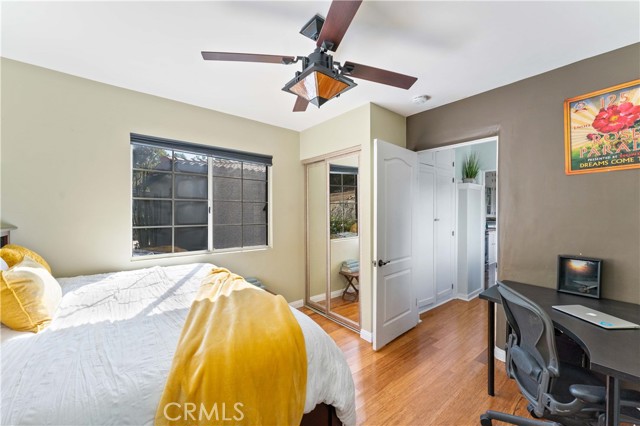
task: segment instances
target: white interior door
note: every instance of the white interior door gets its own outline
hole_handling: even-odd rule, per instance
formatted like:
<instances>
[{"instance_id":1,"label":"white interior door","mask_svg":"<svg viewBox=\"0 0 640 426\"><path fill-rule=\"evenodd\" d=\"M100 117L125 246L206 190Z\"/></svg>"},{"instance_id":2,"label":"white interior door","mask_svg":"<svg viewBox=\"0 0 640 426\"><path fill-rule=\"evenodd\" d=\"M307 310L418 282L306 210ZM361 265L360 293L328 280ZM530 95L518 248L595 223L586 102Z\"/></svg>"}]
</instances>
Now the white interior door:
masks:
<instances>
[{"instance_id":1,"label":"white interior door","mask_svg":"<svg viewBox=\"0 0 640 426\"><path fill-rule=\"evenodd\" d=\"M435 283L434 250L434 231L435 203L436 169L432 166L421 164L419 166L419 178L418 191L419 189L417 220L416 226L418 238L417 239L418 248L416 252L416 262L414 262L414 268L416 279L416 293L418 301L418 309L420 310L430 305L435 303L436 297Z\"/></svg>"},{"instance_id":2,"label":"white interior door","mask_svg":"<svg viewBox=\"0 0 640 426\"><path fill-rule=\"evenodd\" d=\"M453 297L454 271L454 252L455 206L455 192L456 188L453 179L453 174L443 170L438 170L436 178L436 216L434 220L436 244L435 257L436 291L436 302L440 303Z\"/></svg>"},{"instance_id":3,"label":"white interior door","mask_svg":"<svg viewBox=\"0 0 640 426\"><path fill-rule=\"evenodd\" d=\"M374 141L374 246L376 267L374 277L374 310L373 349L377 350L408 330L416 326L418 322L417 300L415 294L414 280L415 218L418 184L418 176L417 153L379 140Z\"/></svg>"}]
</instances>

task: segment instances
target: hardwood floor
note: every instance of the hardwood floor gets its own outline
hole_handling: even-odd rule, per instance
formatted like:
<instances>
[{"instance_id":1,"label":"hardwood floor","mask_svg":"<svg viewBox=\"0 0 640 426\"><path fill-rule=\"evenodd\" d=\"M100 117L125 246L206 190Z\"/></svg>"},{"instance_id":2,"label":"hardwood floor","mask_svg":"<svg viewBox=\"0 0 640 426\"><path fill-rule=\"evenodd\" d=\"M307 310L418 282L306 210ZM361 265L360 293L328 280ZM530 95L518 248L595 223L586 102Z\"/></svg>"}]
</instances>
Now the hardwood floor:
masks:
<instances>
[{"instance_id":1,"label":"hardwood floor","mask_svg":"<svg viewBox=\"0 0 640 426\"><path fill-rule=\"evenodd\" d=\"M358 425L398 425L479 426L479 416L489 409L527 416L526 401L520 394L514 381L507 379L502 362L496 362L496 397L489 397L486 392L486 333L487 303L478 299L467 302L455 300L421 315L422 323L377 352L354 332L342 327L307 309L301 309L318 323L336 342L343 352L351 369L356 387L356 397Z\"/></svg>"},{"instance_id":2,"label":"hardwood floor","mask_svg":"<svg viewBox=\"0 0 640 426\"><path fill-rule=\"evenodd\" d=\"M343 299L342 296L338 296L331 299L331 311L352 321L359 325L360 322L359 299L355 299L351 293ZM320 302L316 302L321 306L325 306L324 300Z\"/></svg>"}]
</instances>

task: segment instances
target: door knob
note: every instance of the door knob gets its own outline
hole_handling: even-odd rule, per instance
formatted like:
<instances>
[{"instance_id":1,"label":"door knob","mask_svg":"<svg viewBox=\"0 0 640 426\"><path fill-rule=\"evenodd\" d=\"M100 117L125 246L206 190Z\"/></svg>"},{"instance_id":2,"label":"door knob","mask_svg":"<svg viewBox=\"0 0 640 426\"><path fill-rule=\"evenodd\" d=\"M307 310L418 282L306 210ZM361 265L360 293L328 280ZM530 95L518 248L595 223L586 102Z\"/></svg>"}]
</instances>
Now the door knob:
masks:
<instances>
[{"instance_id":1,"label":"door knob","mask_svg":"<svg viewBox=\"0 0 640 426\"><path fill-rule=\"evenodd\" d=\"M434 218L434 222L435 220L436 222L441 220L438 218Z\"/></svg>"},{"instance_id":2,"label":"door knob","mask_svg":"<svg viewBox=\"0 0 640 426\"><path fill-rule=\"evenodd\" d=\"M389 261L382 261L381 258L378 262L378 266L381 267L391 262Z\"/></svg>"}]
</instances>

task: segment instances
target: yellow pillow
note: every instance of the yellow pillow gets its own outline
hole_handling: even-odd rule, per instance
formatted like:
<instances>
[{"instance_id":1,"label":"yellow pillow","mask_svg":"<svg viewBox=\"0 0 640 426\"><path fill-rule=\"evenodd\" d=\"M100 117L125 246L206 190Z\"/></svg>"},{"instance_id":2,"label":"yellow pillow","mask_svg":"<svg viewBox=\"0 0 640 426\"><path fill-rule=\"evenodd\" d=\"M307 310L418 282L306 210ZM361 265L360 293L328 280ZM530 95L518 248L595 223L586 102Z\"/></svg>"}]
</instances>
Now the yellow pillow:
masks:
<instances>
[{"instance_id":1,"label":"yellow pillow","mask_svg":"<svg viewBox=\"0 0 640 426\"><path fill-rule=\"evenodd\" d=\"M51 273L51 269L47 262L39 255L31 250L21 246L13 244L9 244L0 248L0 257L11 267L21 262L25 256L29 256L34 260L39 263L47 269L49 273Z\"/></svg>"},{"instance_id":2,"label":"yellow pillow","mask_svg":"<svg viewBox=\"0 0 640 426\"><path fill-rule=\"evenodd\" d=\"M60 285L50 273L40 264L26 255L21 262L8 270L0 272L0 319L3 324L17 331L29 331L37 333L48 326L61 300L62 294Z\"/></svg>"}]
</instances>

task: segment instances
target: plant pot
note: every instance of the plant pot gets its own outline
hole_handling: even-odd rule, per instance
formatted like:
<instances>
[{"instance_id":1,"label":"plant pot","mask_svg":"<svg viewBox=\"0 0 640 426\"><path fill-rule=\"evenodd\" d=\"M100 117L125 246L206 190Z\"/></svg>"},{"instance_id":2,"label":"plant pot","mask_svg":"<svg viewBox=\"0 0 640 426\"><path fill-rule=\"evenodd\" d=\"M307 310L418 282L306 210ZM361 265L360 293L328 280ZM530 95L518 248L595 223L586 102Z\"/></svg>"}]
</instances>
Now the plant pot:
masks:
<instances>
[{"instance_id":1,"label":"plant pot","mask_svg":"<svg viewBox=\"0 0 640 426\"><path fill-rule=\"evenodd\" d=\"M473 178L463 178L463 183L475 183L475 179Z\"/></svg>"}]
</instances>

